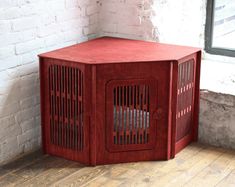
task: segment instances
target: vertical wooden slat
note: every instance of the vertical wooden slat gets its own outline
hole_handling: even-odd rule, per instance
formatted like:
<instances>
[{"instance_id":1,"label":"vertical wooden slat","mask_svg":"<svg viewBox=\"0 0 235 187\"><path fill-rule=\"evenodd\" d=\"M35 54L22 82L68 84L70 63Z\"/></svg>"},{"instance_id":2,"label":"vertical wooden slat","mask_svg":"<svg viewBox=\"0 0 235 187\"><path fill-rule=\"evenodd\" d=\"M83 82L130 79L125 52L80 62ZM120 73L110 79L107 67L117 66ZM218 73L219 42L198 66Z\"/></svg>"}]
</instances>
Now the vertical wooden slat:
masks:
<instances>
[{"instance_id":1,"label":"vertical wooden slat","mask_svg":"<svg viewBox=\"0 0 235 187\"><path fill-rule=\"evenodd\" d=\"M70 108L69 107L70 115L70 119L69 134L69 147L71 150L72 142L72 124L73 126L72 122L73 124L72 119L72 114L73 116L72 111L72 69L70 66L69 71L69 80L70 84L69 82L70 88L69 90L70 96L69 104Z\"/></svg>"},{"instance_id":2,"label":"vertical wooden slat","mask_svg":"<svg viewBox=\"0 0 235 187\"><path fill-rule=\"evenodd\" d=\"M119 113L118 118L118 143L119 145L121 141L120 140L121 125L121 87L118 87L118 104L119 102L118 107L118 115Z\"/></svg>"},{"instance_id":3,"label":"vertical wooden slat","mask_svg":"<svg viewBox=\"0 0 235 187\"><path fill-rule=\"evenodd\" d=\"M55 121L56 109L56 97L55 95L56 91L56 87L55 76L56 78L55 73L55 66L52 66L53 70L53 106L52 104L53 112L53 143L56 144L56 137L55 133L56 129L55 127L56 125Z\"/></svg>"},{"instance_id":4,"label":"vertical wooden slat","mask_svg":"<svg viewBox=\"0 0 235 187\"><path fill-rule=\"evenodd\" d=\"M140 103L140 85L138 85L137 88L138 92L137 90L138 95L137 96L138 106L137 110L138 108L137 112L138 110L137 118L138 122L137 129L137 142L139 145L140 141L140 126L141 122L140 115L141 110L140 112L141 109L140 106L141 108Z\"/></svg>"},{"instance_id":5,"label":"vertical wooden slat","mask_svg":"<svg viewBox=\"0 0 235 187\"><path fill-rule=\"evenodd\" d=\"M58 113L59 109L58 102L57 94L58 88L58 69L56 64L55 69L55 86L56 84L55 93L55 110L56 108L55 112L56 114L56 118L55 133L56 141L56 145L58 145L58 131L59 133L58 125L59 127L58 122Z\"/></svg>"},{"instance_id":6,"label":"vertical wooden slat","mask_svg":"<svg viewBox=\"0 0 235 187\"><path fill-rule=\"evenodd\" d=\"M58 118L57 117L58 121L58 145L62 146L61 145L61 135L62 131L61 126L62 128L61 121L61 91L60 93L61 89L61 78L60 71L61 67L60 69L61 66L57 66L57 73L58 77L57 81L58 87L57 93L58 109L58 116L57 114Z\"/></svg>"},{"instance_id":7,"label":"vertical wooden slat","mask_svg":"<svg viewBox=\"0 0 235 187\"><path fill-rule=\"evenodd\" d=\"M129 86L126 86L126 95L125 93L126 101L126 144L129 144L129 128L130 130L129 123Z\"/></svg>"},{"instance_id":8,"label":"vertical wooden slat","mask_svg":"<svg viewBox=\"0 0 235 187\"><path fill-rule=\"evenodd\" d=\"M121 123L121 126L120 139L121 144L123 144L123 140L124 132L123 134L124 130L124 88L125 87L121 86L121 116L120 114L121 118L121 121L120 119Z\"/></svg>"},{"instance_id":9,"label":"vertical wooden slat","mask_svg":"<svg viewBox=\"0 0 235 187\"><path fill-rule=\"evenodd\" d=\"M150 122L150 88L148 85L148 93L147 98L148 102L147 105L149 116L148 121L147 125L148 123L147 136L147 143L149 140L149 133L148 129L149 129L151 125Z\"/></svg>"},{"instance_id":10,"label":"vertical wooden slat","mask_svg":"<svg viewBox=\"0 0 235 187\"><path fill-rule=\"evenodd\" d=\"M82 142L81 144L82 140L82 105L83 101L82 96L82 87L81 82L82 80L81 79L82 73L79 69L78 71L78 82L77 80L78 84L78 125L77 129L78 127L77 138L78 143L77 148L78 150L82 150Z\"/></svg>"},{"instance_id":11,"label":"vertical wooden slat","mask_svg":"<svg viewBox=\"0 0 235 187\"><path fill-rule=\"evenodd\" d=\"M53 79L52 70L52 66L50 66L49 69L49 91L50 107L50 140L53 144L53 123L54 119L53 108L53 95L52 91L53 85Z\"/></svg>"},{"instance_id":12,"label":"vertical wooden slat","mask_svg":"<svg viewBox=\"0 0 235 187\"><path fill-rule=\"evenodd\" d=\"M114 113L114 133L115 131L114 140L114 144L117 144L117 87L115 87L114 90L114 110L115 108Z\"/></svg>"},{"instance_id":13,"label":"vertical wooden slat","mask_svg":"<svg viewBox=\"0 0 235 187\"><path fill-rule=\"evenodd\" d=\"M146 85L144 85L144 110L145 114L144 117L145 115L144 122L144 138L143 136L144 140L144 143L146 143L146 137L147 123L148 114L146 106L147 104L146 100L147 102L147 100Z\"/></svg>"},{"instance_id":14,"label":"vertical wooden slat","mask_svg":"<svg viewBox=\"0 0 235 187\"><path fill-rule=\"evenodd\" d=\"M71 148L74 149L74 141L75 143L74 139L75 123L75 101L74 94L75 86L74 82L75 84L74 69L73 67L71 70L71 80L72 78L71 83L72 81L71 90L71 104L72 120L71 135Z\"/></svg>"},{"instance_id":15,"label":"vertical wooden slat","mask_svg":"<svg viewBox=\"0 0 235 187\"><path fill-rule=\"evenodd\" d=\"M145 90L144 89L145 85L142 85L141 91L142 89L141 94L142 92L141 97L141 113L142 111L141 115L142 113L141 127L141 143L145 143L143 142L143 138L144 134L143 136L144 128L144 118L145 114L144 109L144 99L145 95L144 92Z\"/></svg>"},{"instance_id":16,"label":"vertical wooden slat","mask_svg":"<svg viewBox=\"0 0 235 187\"><path fill-rule=\"evenodd\" d=\"M137 92L137 85L135 85L135 143L137 143L137 128L138 124L137 126L138 122L137 119L138 121L137 115L137 111L138 113L137 108L138 110L138 105L137 100L138 102L137 95L138 95Z\"/></svg>"},{"instance_id":17,"label":"vertical wooden slat","mask_svg":"<svg viewBox=\"0 0 235 187\"><path fill-rule=\"evenodd\" d=\"M62 91L61 89L62 93L62 97L61 95L62 103L62 126L63 124L62 131L62 145L64 148L65 144L65 138L64 134L65 130L65 112L64 114L65 110L65 94L64 90L65 84L64 82L65 78L64 70L64 66L62 66L62 76L61 80L62 84Z\"/></svg>"},{"instance_id":18,"label":"vertical wooden slat","mask_svg":"<svg viewBox=\"0 0 235 187\"><path fill-rule=\"evenodd\" d=\"M82 130L81 141L81 149L79 150L82 150L84 145L84 140L83 142L84 138L84 133L83 129L84 131L83 124L83 114L82 116L83 112L83 74L81 71L81 125L82 129L80 130Z\"/></svg>"},{"instance_id":19,"label":"vertical wooden slat","mask_svg":"<svg viewBox=\"0 0 235 187\"><path fill-rule=\"evenodd\" d=\"M134 93L134 85L132 85L132 90L131 88L132 92L131 90L132 94L131 92L132 102L132 103L131 107L132 105L131 109L132 113L131 119L132 117L131 130L131 139L132 143L131 141L132 145L134 142L134 134L135 128L134 130L135 126L134 121L135 120L134 115L135 115L134 106L134 96L135 98Z\"/></svg>"}]
</instances>

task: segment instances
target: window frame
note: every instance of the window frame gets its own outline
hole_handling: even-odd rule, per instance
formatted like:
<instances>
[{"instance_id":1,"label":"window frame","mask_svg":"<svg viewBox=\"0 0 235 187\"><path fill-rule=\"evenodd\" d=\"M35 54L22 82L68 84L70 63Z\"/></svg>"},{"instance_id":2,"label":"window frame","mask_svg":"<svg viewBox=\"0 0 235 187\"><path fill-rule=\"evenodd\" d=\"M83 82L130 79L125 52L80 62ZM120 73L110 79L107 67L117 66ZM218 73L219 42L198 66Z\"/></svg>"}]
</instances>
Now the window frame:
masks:
<instances>
[{"instance_id":1,"label":"window frame","mask_svg":"<svg viewBox=\"0 0 235 187\"><path fill-rule=\"evenodd\" d=\"M214 14L214 12L215 0L207 0L206 17L205 35L205 51L211 54L221 55L226 56L235 57L235 50L233 50L222 48L216 47L212 47L213 33Z\"/></svg>"}]
</instances>

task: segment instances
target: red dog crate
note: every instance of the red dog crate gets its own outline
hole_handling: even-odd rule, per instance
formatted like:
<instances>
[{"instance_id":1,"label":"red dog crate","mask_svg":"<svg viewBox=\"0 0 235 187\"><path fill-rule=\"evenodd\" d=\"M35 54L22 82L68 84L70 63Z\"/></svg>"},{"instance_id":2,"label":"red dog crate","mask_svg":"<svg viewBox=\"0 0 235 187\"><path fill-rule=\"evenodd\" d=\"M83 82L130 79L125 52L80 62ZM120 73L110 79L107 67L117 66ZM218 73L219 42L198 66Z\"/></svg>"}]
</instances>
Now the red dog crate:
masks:
<instances>
[{"instance_id":1,"label":"red dog crate","mask_svg":"<svg viewBox=\"0 0 235 187\"><path fill-rule=\"evenodd\" d=\"M201 54L200 50L195 48L178 46L133 40L104 37L62 49L40 55L41 104L43 148L46 153L78 161L90 165L150 160L166 160L174 157L176 153L182 149L192 141L196 141L198 132L199 92L200 66Z\"/></svg>"}]
</instances>

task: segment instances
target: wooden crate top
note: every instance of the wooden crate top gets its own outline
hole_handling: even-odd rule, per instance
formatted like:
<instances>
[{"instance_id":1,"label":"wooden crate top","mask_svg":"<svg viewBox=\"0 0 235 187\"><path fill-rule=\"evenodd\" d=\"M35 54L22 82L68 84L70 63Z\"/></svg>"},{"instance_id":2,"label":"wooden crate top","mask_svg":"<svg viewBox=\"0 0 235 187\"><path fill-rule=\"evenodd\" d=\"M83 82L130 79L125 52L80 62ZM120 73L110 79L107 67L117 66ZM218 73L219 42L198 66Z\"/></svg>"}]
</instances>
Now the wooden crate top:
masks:
<instances>
[{"instance_id":1,"label":"wooden crate top","mask_svg":"<svg viewBox=\"0 0 235 187\"><path fill-rule=\"evenodd\" d=\"M200 51L200 49L191 47L182 46L165 44L155 42L151 42L118 38L108 37L103 37L96 39L92 40L82 43L60 49L50 52L39 55L40 57L58 59L62 60L78 62L88 64L96 64L119 63L140 62L159 61L166 61L179 60L186 56Z\"/></svg>"}]
</instances>

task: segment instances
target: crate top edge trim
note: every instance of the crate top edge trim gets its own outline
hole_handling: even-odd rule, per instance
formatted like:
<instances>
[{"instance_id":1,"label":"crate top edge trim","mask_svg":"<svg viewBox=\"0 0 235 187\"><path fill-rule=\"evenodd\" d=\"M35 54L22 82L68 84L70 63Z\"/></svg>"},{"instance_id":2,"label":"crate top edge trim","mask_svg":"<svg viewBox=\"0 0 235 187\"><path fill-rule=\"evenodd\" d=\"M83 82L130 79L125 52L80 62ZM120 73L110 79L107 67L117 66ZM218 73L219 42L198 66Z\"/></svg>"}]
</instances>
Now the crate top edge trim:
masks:
<instances>
[{"instance_id":1,"label":"crate top edge trim","mask_svg":"<svg viewBox=\"0 0 235 187\"><path fill-rule=\"evenodd\" d=\"M38 55L42 58L49 58L61 60L77 62L85 64L100 64L119 63L142 62L172 61L181 59L187 56L201 51L201 48L190 47L175 45L144 41L110 37L103 37L95 39L89 41L59 49L49 52Z\"/></svg>"}]
</instances>

